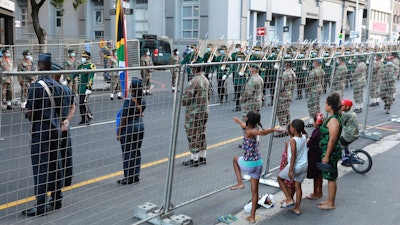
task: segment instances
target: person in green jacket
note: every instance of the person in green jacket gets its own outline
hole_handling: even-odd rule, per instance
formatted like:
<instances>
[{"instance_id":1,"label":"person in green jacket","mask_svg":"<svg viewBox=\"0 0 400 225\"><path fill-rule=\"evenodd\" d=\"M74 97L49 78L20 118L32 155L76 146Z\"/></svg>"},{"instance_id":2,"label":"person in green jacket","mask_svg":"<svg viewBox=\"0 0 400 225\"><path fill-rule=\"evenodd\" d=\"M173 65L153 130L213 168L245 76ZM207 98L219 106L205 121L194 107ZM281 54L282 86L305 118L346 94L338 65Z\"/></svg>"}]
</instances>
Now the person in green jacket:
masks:
<instances>
[{"instance_id":1,"label":"person in green jacket","mask_svg":"<svg viewBox=\"0 0 400 225\"><path fill-rule=\"evenodd\" d=\"M218 95L219 103L223 103L223 98L225 97L227 102L228 96L228 91L225 85L226 80L230 72L230 67L227 65L219 65L217 66L216 67L217 75L218 91ZM226 53L227 48L225 45L221 45L219 49L219 55L212 61L215 62L224 62L228 61L229 57Z\"/></svg>"},{"instance_id":2,"label":"person in green jacket","mask_svg":"<svg viewBox=\"0 0 400 225\"><path fill-rule=\"evenodd\" d=\"M78 88L79 102L79 108L81 116L81 121L77 124L80 125L89 125L93 118L93 115L87 103L92 89L94 77L94 73L82 73L80 74L76 74L72 75L72 80L76 77L78 77L78 85L77 90ZM96 66L90 62L90 56L91 58L90 52L83 52L81 56L82 56L82 60L81 58L82 64L78 65L77 70L92 70L96 69Z\"/></svg>"},{"instance_id":3,"label":"person in green jacket","mask_svg":"<svg viewBox=\"0 0 400 225\"><path fill-rule=\"evenodd\" d=\"M234 95L235 102L236 102L234 111L241 111L240 102L240 96L244 89L244 84L245 86L247 78L244 73L241 73L242 67L245 65L241 64L235 64L231 65L231 70L233 75ZM240 62L245 60L246 56L243 52L241 46L241 44L235 44L235 49L230 58L230 61L236 61Z\"/></svg>"}]
</instances>

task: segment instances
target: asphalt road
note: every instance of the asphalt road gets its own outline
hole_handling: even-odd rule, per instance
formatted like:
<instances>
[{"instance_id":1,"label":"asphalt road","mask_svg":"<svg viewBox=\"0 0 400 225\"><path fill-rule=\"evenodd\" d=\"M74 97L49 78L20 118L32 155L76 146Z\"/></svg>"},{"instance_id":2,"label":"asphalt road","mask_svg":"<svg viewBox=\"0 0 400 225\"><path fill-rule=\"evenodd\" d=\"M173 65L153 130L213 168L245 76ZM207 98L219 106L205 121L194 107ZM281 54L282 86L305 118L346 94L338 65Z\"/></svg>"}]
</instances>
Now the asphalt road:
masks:
<instances>
[{"instance_id":1,"label":"asphalt road","mask_svg":"<svg viewBox=\"0 0 400 225\"><path fill-rule=\"evenodd\" d=\"M170 88L170 73L166 71L156 71L153 76L153 95L146 97L148 107L144 114L146 131L142 151L142 164L141 181L138 185L120 186L115 181L121 177L121 151L115 135L115 114L122 105L122 100L111 101L106 90L98 91L90 97L89 102L95 117L92 125L80 127L73 125L79 123L79 113L71 120L74 157L74 186L64 192L63 209L43 217L33 218L26 218L20 215L21 211L33 205L33 184L30 160L29 131L30 125L19 110L4 111L1 118L1 137L5 139L0 142L0 224L130 224L136 221L133 217L133 208L148 201L161 207L164 201L167 170L167 161L170 149L174 95ZM177 155L175 162L172 195L172 203L177 207L175 214L184 214L193 218L194 224L206 225L218 223L217 217L229 213L240 213L243 206L250 198L249 184L242 190L235 192L224 190L235 182L232 161L233 155L242 155L241 150L237 147L242 135L240 128L231 121L233 116L241 116L241 112L234 112L233 87L229 85L230 101L222 104L216 104L217 100L214 94L210 104L210 116L207 126L207 141L209 148L207 155L207 165L196 168L188 168L181 165L182 161L188 160L187 145L184 128L184 110L181 109L177 142L175 150ZM370 132L380 132L384 136L398 132L399 128L398 123L390 122L390 115L385 115L382 107L374 107L369 111L367 127ZM274 138L272 145L271 163L270 168L276 168L279 164L285 138ZM292 101L291 110L292 118L307 118L306 100ZM269 127L272 107L264 106L261 110L263 127ZM261 184L259 193L279 193L277 188ZM372 144L373 140L360 138L352 147L359 148ZM269 136L260 138L262 153L266 156ZM201 197L217 190L222 191L188 204L192 199ZM391 113L399 112L400 107L396 101ZM347 89L344 96L352 96L352 89ZM99 87L108 85L99 83ZM373 164L375 169L380 164ZM16 205L5 205L10 202ZM216 83L214 78L214 88Z\"/></svg>"}]
</instances>

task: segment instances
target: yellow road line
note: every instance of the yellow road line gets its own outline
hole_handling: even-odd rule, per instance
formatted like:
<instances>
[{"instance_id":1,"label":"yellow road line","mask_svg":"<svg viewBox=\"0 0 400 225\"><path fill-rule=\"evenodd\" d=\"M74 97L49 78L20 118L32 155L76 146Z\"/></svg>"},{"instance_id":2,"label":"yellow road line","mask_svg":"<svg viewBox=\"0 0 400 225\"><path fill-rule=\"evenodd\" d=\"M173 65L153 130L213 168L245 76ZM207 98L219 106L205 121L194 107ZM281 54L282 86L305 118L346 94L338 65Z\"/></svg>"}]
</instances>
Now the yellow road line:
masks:
<instances>
[{"instance_id":1,"label":"yellow road line","mask_svg":"<svg viewBox=\"0 0 400 225\"><path fill-rule=\"evenodd\" d=\"M102 176L87 180L64 188L62 188L62 192L64 192L69 191L74 189L92 184L105 180L119 176L123 174L123 171L117 171L119 172L112 173ZM26 198L15 201L0 205L0 211L9 208L22 204L24 204L36 200L35 196L31 196ZM238 137L232 139L214 144L207 147L207 151L208 150L222 146L242 139L242 137ZM141 167L142 169L147 168L158 165L163 163L168 162L168 158L164 158L159 160L144 164ZM176 159L190 155L190 152L187 152L176 155ZM48 194L50 197L50 192Z\"/></svg>"},{"instance_id":2,"label":"yellow road line","mask_svg":"<svg viewBox=\"0 0 400 225\"><path fill-rule=\"evenodd\" d=\"M398 130L394 129L387 128L383 127L375 126L367 126L367 128L373 128L381 130L389 131L398 132Z\"/></svg>"}]
</instances>

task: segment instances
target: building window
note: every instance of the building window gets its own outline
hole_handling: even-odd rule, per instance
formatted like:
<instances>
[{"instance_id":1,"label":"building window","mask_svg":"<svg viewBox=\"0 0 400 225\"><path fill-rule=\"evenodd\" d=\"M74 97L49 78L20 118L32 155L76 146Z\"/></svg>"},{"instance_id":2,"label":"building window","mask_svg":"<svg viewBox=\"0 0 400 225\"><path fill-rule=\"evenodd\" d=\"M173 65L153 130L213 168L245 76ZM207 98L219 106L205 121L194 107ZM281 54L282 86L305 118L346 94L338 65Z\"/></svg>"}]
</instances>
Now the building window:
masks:
<instances>
[{"instance_id":1,"label":"building window","mask_svg":"<svg viewBox=\"0 0 400 225\"><path fill-rule=\"evenodd\" d=\"M61 9L57 9L56 12L56 27L60 27L62 26L62 22L63 10Z\"/></svg>"},{"instance_id":2,"label":"building window","mask_svg":"<svg viewBox=\"0 0 400 225\"><path fill-rule=\"evenodd\" d=\"M198 1L183 0L182 11L182 38L191 39L198 39L199 37L199 5Z\"/></svg>"},{"instance_id":3,"label":"building window","mask_svg":"<svg viewBox=\"0 0 400 225\"><path fill-rule=\"evenodd\" d=\"M28 9L26 8L21 8L21 26L24 27L28 26L28 17L29 19Z\"/></svg>"},{"instance_id":4,"label":"building window","mask_svg":"<svg viewBox=\"0 0 400 225\"><path fill-rule=\"evenodd\" d=\"M135 11L134 16L135 14L135 30L136 36L137 38L141 38L143 34L149 33L148 32L148 12L147 5L146 7L140 8L136 8Z\"/></svg>"},{"instance_id":5,"label":"building window","mask_svg":"<svg viewBox=\"0 0 400 225\"><path fill-rule=\"evenodd\" d=\"M104 38L104 31L94 31L95 38L97 39Z\"/></svg>"},{"instance_id":6,"label":"building window","mask_svg":"<svg viewBox=\"0 0 400 225\"><path fill-rule=\"evenodd\" d=\"M98 25L103 25L103 10L95 10L94 17L95 15L95 25L100 26Z\"/></svg>"}]
</instances>

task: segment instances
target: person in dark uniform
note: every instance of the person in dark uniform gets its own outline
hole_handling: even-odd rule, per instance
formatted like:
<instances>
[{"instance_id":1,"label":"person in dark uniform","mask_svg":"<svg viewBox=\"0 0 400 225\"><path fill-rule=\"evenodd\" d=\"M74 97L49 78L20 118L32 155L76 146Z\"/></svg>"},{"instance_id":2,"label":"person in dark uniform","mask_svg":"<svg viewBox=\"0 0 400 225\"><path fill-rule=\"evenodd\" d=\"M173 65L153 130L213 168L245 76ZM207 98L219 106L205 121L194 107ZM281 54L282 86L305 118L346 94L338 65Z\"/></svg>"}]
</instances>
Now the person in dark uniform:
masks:
<instances>
[{"instance_id":1,"label":"person in dark uniform","mask_svg":"<svg viewBox=\"0 0 400 225\"><path fill-rule=\"evenodd\" d=\"M66 85L62 85L63 90L63 94L61 112L61 130L60 147L61 167L64 179L63 187L70 186L72 182L73 171L72 150L72 143L70 133L69 122L73 116L75 112L75 100L74 95L71 89ZM62 74L54 74L52 78L60 84L62 84L61 79ZM52 66L52 70L57 71L63 69L60 65L53 63Z\"/></svg>"},{"instance_id":2,"label":"person in dark uniform","mask_svg":"<svg viewBox=\"0 0 400 225\"><path fill-rule=\"evenodd\" d=\"M32 124L31 135L31 159L33 171L36 199L36 206L32 208L23 211L22 214L28 216L42 215L49 211L53 210L60 209L62 205L62 195L61 191L62 183L62 177L59 169L59 163L58 159L59 155L59 142L60 120L61 112L55 108L61 107L62 94L63 90L62 86L47 75L42 75L29 87L26 108L26 118L30 120ZM51 70L52 66L51 59L51 54L47 53L39 53L38 67L39 71ZM52 201L46 206L46 200L47 192L51 192Z\"/></svg>"},{"instance_id":3,"label":"person in dark uniform","mask_svg":"<svg viewBox=\"0 0 400 225\"><path fill-rule=\"evenodd\" d=\"M144 130L143 113L146 108L146 102L142 95L144 95L143 88L143 82L140 78L133 77L131 83L131 97L125 100L124 100L119 128L118 129L117 140L120 141L122 151L123 161L124 178L116 182L123 185L138 183L139 179L141 162L141 147L144 136Z\"/></svg>"}]
</instances>

